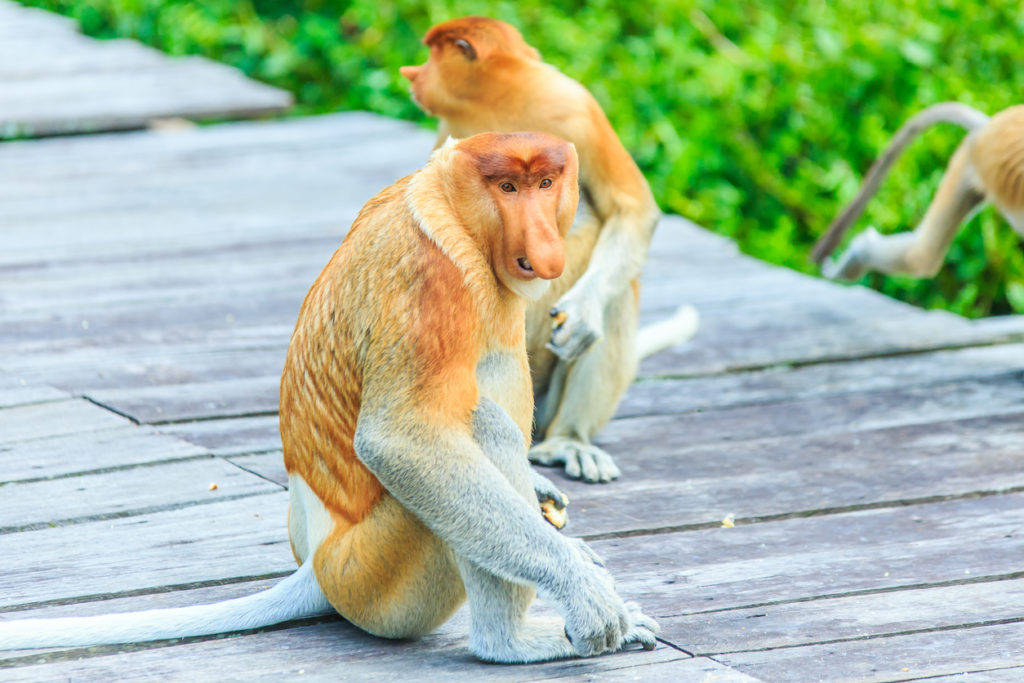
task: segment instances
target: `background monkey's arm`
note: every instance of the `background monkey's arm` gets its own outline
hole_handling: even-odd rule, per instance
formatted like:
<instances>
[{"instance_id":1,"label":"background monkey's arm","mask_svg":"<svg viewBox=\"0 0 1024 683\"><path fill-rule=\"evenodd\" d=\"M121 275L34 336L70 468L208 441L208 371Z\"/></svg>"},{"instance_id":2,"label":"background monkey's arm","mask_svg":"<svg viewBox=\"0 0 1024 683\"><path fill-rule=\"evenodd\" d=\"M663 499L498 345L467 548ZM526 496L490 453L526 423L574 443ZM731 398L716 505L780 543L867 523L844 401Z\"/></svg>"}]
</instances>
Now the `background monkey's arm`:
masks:
<instances>
[{"instance_id":1,"label":"background monkey's arm","mask_svg":"<svg viewBox=\"0 0 1024 683\"><path fill-rule=\"evenodd\" d=\"M606 303L626 289L641 273L653 232L660 217L660 211L645 179L628 152L622 146L603 114L594 113L591 137L578 143L585 199L601 224L600 232L585 272L555 306L556 312L566 312L566 323L555 329L549 348L564 360L570 361L578 357L600 338L604 327L603 314Z\"/></svg>"}]
</instances>

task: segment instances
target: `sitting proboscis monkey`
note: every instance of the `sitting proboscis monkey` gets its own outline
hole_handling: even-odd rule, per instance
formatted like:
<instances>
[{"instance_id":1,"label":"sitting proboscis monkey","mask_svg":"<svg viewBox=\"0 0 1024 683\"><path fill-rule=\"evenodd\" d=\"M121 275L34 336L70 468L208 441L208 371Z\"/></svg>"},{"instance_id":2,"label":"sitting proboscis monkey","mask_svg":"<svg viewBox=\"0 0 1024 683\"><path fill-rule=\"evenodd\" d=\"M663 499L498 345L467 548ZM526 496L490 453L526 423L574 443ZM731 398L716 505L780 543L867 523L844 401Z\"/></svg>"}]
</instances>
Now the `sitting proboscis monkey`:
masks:
<instances>
[{"instance_id":1,"label":"sitting proboscis monkey","mask_svg":"<svg viewBox=\"0 0 1024 683\"><path fill-rule=\"evenodd\" d=\"M857 196L835 220L814 248L811 258L822 265L822 273L829 278L853 280L872 270L890 274L904 274L916 277L931 277L937 273L959 227L986 201L993 203L1019 235L1024 236L1024 105L1013 106L991 117L966 105L950 102L931 106L910 119L896 134L886 151L871 167ZM845 231L859 216L902 151L926 128L937 123L955 123L967 129L968 134L954 153L936 194L919 225L911 232L883 235L870 227L855 238L840 258L822 263L838 245Z\"/></svg>"},{"instance_id":2,"label":"sitting proboscis monkey","mask_svg":"<svg viewBox=\"0 0 1024 683\"><path fill-rule=\"evenodd\" d=\"M301 308L281 381L280 426L289 484L289 536L300 569L267 591L212 605L82 618L11 620L0 623L0 649L133 642L249 629L333 611L370 633L389 638L413 638L429 632L445 621L468 597L471 623L470 650L481 659L509 663L601 654L635 643L653 649L658 626L633 603L624 603L599 559L585 543L561 535L542 518L527 455L534 404L525 343L525 300L540 297L565 266L564 237L572 223L578 199L576 150L568 143L543 134L487 134L448 144L436 151L425 168L382 191L365 205L344 241L311 288ZM526 617L537 593L557 609L562 618Z\"/></svg>"},{"instance_id":3,"label":"sitting proboscis monkey","mask_svg":"<svg viewBox=\"0 0 1024 683\"><path fill-rule=\"evenodd\" d=\"M434 26L423 39L430 51L425 65L401 67L401 73L410 80L413 99L427 113L440 118L438 146L449 136L463 137L484 132L542 131L572 142L579 154L584 212L566 239L567 262L564 274L527 311L527 340L536 404L534 435L540 442L531 449L531 460L544 465L564 464L566 475L590 482L608 482L621 474L612 457L590 441L611 418L623 394L635 377L639 359L692 337L699 323L693 306L684 306L672 318L637 332L639 277L660 212L647 183L594 98L582 85L540 60L538 54L510 24L482 17L467 17Z\"/></svg>"}]
</instances>

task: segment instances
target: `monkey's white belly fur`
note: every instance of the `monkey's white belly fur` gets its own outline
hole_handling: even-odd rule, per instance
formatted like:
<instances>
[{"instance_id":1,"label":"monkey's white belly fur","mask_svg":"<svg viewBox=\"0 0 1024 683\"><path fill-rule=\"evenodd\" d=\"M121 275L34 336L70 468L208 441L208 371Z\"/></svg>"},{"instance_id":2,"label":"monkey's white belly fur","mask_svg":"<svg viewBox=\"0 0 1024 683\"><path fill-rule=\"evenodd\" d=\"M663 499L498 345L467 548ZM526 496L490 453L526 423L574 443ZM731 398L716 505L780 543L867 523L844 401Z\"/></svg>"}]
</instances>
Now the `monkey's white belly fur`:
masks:
<instances>
[{"instance_id":1,"label":"monkey's white belly fur","mask_svg":"<svg viewBox=\"0 0 1024 683\"><path fill-rule=\"evenodd\" d=\"M295 554L303 564L312 556L331 530L333 522L330 514L322 502L299 474L289 474L289 515L288 520L289 532Z\"/></svg>"}]
</instances>

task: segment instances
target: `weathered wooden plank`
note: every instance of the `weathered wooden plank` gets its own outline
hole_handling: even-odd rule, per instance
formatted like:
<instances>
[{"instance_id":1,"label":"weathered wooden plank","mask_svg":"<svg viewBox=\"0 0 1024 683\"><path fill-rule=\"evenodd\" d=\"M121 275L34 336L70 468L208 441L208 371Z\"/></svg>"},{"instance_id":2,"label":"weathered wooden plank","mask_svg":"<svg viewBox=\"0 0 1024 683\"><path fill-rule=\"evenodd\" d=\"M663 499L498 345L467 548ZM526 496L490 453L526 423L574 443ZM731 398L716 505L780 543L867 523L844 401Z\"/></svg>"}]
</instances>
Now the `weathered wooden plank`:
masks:
<instances>
[{"instance_id":1,"label":"weathered wooden plank","mask_svg":"<svg viewBox=\"0 0 1024 683\"><path fill-rule=\"evenodd\" d=\"M208 453L206 449L170 435L161 434L152 428L127 425L104 430L47 437L0 445L0 482L43 479L100 470L182 459L193 458Z\"/></svg>"},{"instance_id":2,"label":"weathered wooden plank","mask_svg":"<svg viewBox=\"0 0 1024 683\"><path fill-rule=\"evenodd\" d=\"M779 521L649 536L612 539L592 542L622 586L626 584L652 614L664 619L716 610L762 607L767 609L812 598L848 596L863 593L904 590L909 587L1020 576L1024 538L1019 531L1024 520L1024 494L994 496L812 517L796 517ZM569 532L579 534L570 521Z\"/></svg>"},{"instance_id":3,"label":"weathered wooden plank","mask_svg":"<svg viewBox=\"0 0 1024 683\"><path fill-rule=\"evenodd\" d=\"M279 111L291 105L290 94L247 79L237 70L198 57L170 58L137 44L132 48L125 48L127 41L105 43L77 38L67 20L35 12L7 12L0 21L0 37L35 38L34 49L0 62L9 66L0 70L0 138L27 135L45 135L143 127L152 119L169 116L207 117L216 116L244 116ZM60 61L32 59L43 45L64 58ZM91 51L104 55L106 61L78 57Z\"/></svg>"},{"instance_id":4,"label":"weathered wooden plank","mask_svg":"<svg viewBox=\"0 0 1024 683\"><path fill-rule=\"evenodd\" d=\"M661 352L644 361L641 368L642 375L691 375L761 368L776 365L853 359L991 343L1020 342L1024 337L1024 316L1016 316L1014 322L1001 328L978 326L967 321L951 324L948 314L931 312L880 317L862 317L855 311L838 309L832 304L817 303L741 310L701 310L701 325L698 335L684 345ZM643 323L652 322L663 316L664 312L642 316Z\"/></svg>"},{"instance_id":5,"label":"weathered wooden plank","mask_svg":"<svg viewBox=\"0 0 1024 683\"><path fill-rule=\"evenodd\" d=\"M286 534L287 493L276 492L223 502L131 517L18 533L0 535L0 548L5 570L0 575L0 609L32 602L59 600L197 582L256 576L295 569Z\"/></svg>"},{"instance_id":6,"label":"weathered wooden plank","mask_svg":"<svg viewBox=\"0 0 1024 683\"><path fill-rule=\"evenodd\" d=\"M810 681L823 678L838 681L875 681L916 680L940 676L1021 666L1024 662L1024 623L1006 624L863 640L859 641L723 655L718 660L745 673L764 680Z\"/></svg>"},{"instance_id":7,"label":"weathered wooden plank","mask_svg":"<svg viewBox=\"0 0 1024 683\"><path fill-rule=\"evenodd\" d=\"M597 438L613 452L629 454L637 434L644 434L646 442L668 447L740 441L747 439L857 431L1012 413L1024 412L1024 384L1015 373L982 380L967 380L916 387L865 392L856 392L710 409L680 414L668 413L664 406L659 406L655 414L615 421ZM676 385L686 382L670 382Z\"/></svg>"},{"instance_id":8,"label":"weathered wooden plank","mask_svg":"<svg viewBox=\"0 0 1024 683\"><path fill-rule=\"evenodd\" d=\"M243 418L233 418L182 423L162 426L161 431L198 445L216 455L228 456L277 450L281 449L281 442L277 414L267 416Z\"/></svg>"},{"instance_id":9,"label":"weathered wooden plank","mask_svg":"<svg viewBox=\"0 0 1024 683\"><path fill-rule=\"evenodd\" d=\"M261 413L276 413L279 399L280 376L276 374L271 376L137 388L93 391L88 393L92 399L142 423L161 423L212 417L244 416Z\"/></svg>"},{"instance_id":10,"label":"weathered wooden plank","mask_svg":"<svg viewBox=\"0 0 1024 683\"><path fill-rule=\"evenodd\" d=\"M374 638L340 621L227 639L214 640L161 649L4 670L6 681L39 680L43 678L105 680L140 677L167 680L190 678L217 680L234 679L275 681L299 678L316 681L378 681L384 678L427 680L436 677L457 681L501 680L524 681L567 677L599 677L623 668L642 677L644 665L672 662L683 679L699 676L708 671L729 671L724 667L711 665L706 661L689 663L690 656L663 645L653 652L632 651L588 659L510 666L487 665L472 658L466 646L465 633L437 632L417 641L390 641Z\"/></svg>"},{"instance_id":11,"label":"weathered wooden plank","mask_svg":"<svg viewBox=\"0 0 1024 683\"><path fill-rule=\"evenodd\" d=\"M10 483L3 487L3 505L0 509L0 532L21 528L70 523L77 521L119 516L134 516L146 511L198 504L279 490L279 486L217 457L209 457L72 477L23 483Z\"/></svg>"},{"instance_id":12,"label":"weathered wooden plank","mask_svg":"<svg viewBox=\"0 0 1024 683\"><path fill-rule=\"evenodd\" d=\"M675 413L738 405L750 405L855 392L901 389L972 379L982 380L1017 373L1024 381L1024 344L1006 344L909 355L817 364L799 367L780 367L764 370L671 380L645 378L631 386L617 413L618 417Z\"/></svg>"},{"instance_id":13,"label":"weathered wooden plank","mask_svg":"<svg viewBox=\"0 0 1024 683\"><path fill-rule=\"evenodd\" d=\"M775 649L961 627L982 622L1024 621L1024 580L1017 579L970 584L908 589L869 595L856 595L745 609L702 613L662 620L662 638L694 654L715 656L725 653Z\"/></svg>"},{"instance_id":14,"label":"weathered wooden plank","mask_svg":"<svg viewBox=\"0 0 1024 683\"><path fill-rule=\"evenodd\" d=\"M82 433L103 430L130 424L129 420L84 400L66 400L45 403L16 406L0 409L0 449L20 441L38 438ZM9 479L0 474L0 482Z\"/></svg>"},{"instance_id":15,"label":"weathered wooden plank","mask_svg":"<svg viewBox=\"0 0 1024 683\"><path fill-rule=\"evenodd\" d=\"M742 518L881 504L893 505L918 498L962 495L982 491L1001 491L1024 486L1019 464L1024 432L1024 412L938 424L911 425L866 431L772 438L686 447L686 433L667 429L656 434L640 429L626 434L628 421L615 421L601 439L615 452L628 448L632 456L618 458L623 484L607 486L595 486L567 480L557 471L545 470L574 501L570 515L583 533L598 534L712 523L730 514ZM622 449L612 439L621 439Z\"/></svg>"},{"instance_id":16,"label":"weathered wooden plank","mask_svg":"<svg viewBox=\"0 0 1024 683\"><path fill-rule=\"evenodd\" d=\"M273 452L251 455L242 455L230 457L229 460L235 465L284 487L288 487L288 476L283 463L283 454L277 450Z\"/></svg>"},{"instance_id":17,"label":"weathered wooden plank","mask_svg":"<svg viewBox=\"0 0 1024 683\"><path fill-rule=\"evenodd\" d=\"M6 373L0 371L0 408L7 408L20 405L64 400L70 398L69 394L54 387L34 382L30 382L24 378Z\"/></svg>"},{"instance_id":18,"label":"weathered wooden plank","mask_svg":"<svg viewBox=\"0 0 1024 683\"><path fill-rule=\"evenodd\" d=\"M960 672L946 676L931 677L927 680L936 683L948 683L967 680L971 683L1017 683L1024 678L1024 667L1009 667L980 671L976 670Z\"/></svg>"}]
</instances>

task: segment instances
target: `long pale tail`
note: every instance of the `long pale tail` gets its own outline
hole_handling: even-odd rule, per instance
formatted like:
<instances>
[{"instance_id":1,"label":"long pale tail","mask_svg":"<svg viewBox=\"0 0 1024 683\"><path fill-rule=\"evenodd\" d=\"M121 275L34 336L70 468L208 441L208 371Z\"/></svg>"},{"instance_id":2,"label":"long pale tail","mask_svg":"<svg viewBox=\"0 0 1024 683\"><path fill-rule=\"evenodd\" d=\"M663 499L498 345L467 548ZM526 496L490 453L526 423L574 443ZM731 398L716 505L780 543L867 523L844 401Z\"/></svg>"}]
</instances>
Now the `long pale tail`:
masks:
<instances>
[{"instance_id":1,"label":"long pale tail","mask_svg":"<svg viewBox=\"0 0 1024 683\"><path fill-rule=\"evenodd\" d=\"M637 336L637 357L639 361L662 350L683 342L693 337L699 327L699 314L696 308L691 305L682 305L672 317L644 327L639 330Z\"/></svg>"},{"instance_id":2,"label":"long pale tail","mask_svg":"<svg viewBox=\"0 0 1024 683\"><path fill-rule=\"evenodd\" d=\"M206 605L84 617L44 619L13 619L0 622L0 650L125 643L214 634L263 627L294 619L305 618L331 613L332 608L316 582L311 561L307 561L294 573L267 590L244 597Z\"/></svg>"},{"instance_id":3,"label":"long pale tail","mask_svg":"<svg viewBox=\"0 0 1024 683\"><path fill-rule=\"evenodd\" d=\"M810 257L813 262L820 263L835 250L847 229L862 213L871 197L876 193L885 176L907 146L924 130L937 123L950 123L959 125L970 131L980 128L989 121L989 116L967 105L955 102L944 102L926 108L907 121L894 136L888 147L870 168L857 195L834 220L826 232L814 246Z\"/></svg>"}]
</instances>

